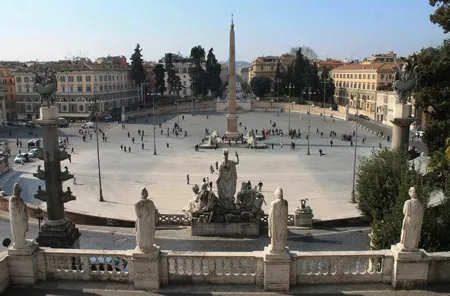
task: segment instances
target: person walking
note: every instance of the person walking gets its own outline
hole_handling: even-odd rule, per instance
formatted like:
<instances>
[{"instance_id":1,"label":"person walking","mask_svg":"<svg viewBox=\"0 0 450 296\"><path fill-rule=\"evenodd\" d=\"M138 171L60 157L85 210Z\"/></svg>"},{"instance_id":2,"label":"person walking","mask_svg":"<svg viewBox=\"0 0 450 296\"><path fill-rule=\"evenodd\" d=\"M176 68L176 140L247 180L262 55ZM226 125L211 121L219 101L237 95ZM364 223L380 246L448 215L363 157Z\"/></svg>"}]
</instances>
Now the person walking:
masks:
<instances>
[{"instance_id":1,"label":"person walking","mask_svg":"<svg viewBox=\"0 0 450 296\"><path fill-rule=\"evenodd\" d=\"M330 140L330 147L333 147L333 140Z\"/></svg>"},{"instance_id":2,"label":"person walking","mask_svg":"<svg viewBox=\"0 0 450 296\"><path fill-rule=\"evenodd\" d=\"M186 175L187 181L187 185L190 185L190 179L189 174Z\"/></svg>"}]
</instances>

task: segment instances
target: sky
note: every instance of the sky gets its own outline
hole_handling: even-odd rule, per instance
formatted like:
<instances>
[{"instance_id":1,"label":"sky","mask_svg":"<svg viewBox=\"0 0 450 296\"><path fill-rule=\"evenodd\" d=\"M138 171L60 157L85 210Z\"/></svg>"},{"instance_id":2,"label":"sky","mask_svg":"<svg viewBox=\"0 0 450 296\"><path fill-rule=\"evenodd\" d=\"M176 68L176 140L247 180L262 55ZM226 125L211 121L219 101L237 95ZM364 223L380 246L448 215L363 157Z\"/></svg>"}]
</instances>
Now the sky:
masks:
<instances>
[{"instance_id":1,"label":"sky","mask_svg":"<svg viewBox=\"0 0 450 296\"><path fill-rule=\"evenodd\" d=\"M129 59L137 43L141 44L144 60L157 61L168 51L188 55L192 46L201 45L206 51L213 47L218 61L228 60L229 52L229 33L232 13L234 17L236 37L236 59L250 62L259 56L283 54L295 46L308 46L317 52L320 58L346 58L361 59L375 53L393 51L402 57L424 47L440 45L445 37L440 27L429 22L429 16L434 10L426 0L188 0L131 0L127 1L111 0L24 0L18 1L0 0L0 60L39 61L57 60L78 56L94 59L105 55L124 55Z\"/></svg>"}]
</instances>

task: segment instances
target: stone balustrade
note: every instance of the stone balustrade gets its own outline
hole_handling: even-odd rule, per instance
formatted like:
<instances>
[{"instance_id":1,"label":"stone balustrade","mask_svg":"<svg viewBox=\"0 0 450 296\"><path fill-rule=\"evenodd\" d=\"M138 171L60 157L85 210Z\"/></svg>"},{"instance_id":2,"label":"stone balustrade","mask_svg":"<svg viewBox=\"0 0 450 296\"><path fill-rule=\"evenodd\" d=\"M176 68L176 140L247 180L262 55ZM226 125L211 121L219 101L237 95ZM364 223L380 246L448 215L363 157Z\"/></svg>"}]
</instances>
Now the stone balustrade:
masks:
<instances>
[{"instance_id":1,"label":"stone balustrade","mask_svg":"<svg viewBox=\"0 0 450 296\"><path fill-rule=\"evenodd\" d=\"M131 284L146 277L151 278L157 274L158 286L177 284L228 284L265 286L267 267L263 251L245 252L183 252L161 251L157 258L158 264L156 269L149 268L139 272L134 272L134 250L121 251L115 250L92 250L39 248L33 253L16 253L11 251L0 254L0 293L11 284L28 284L48 280L75 280L97 282L119 282ZM309 284L394 283L394 278L401 276L404 281L417 275L418 270L409 270L405 274L398 269L399 264L410 264L415 262L425 266L426 270L419 271L425 274L425 284L441 283L450 281L450 252L436 253L424 253L423 259L405 260L397 258L392 250L375 251L304 252L290 252L289 267L289 286ZM15 274L10 270L14 264ZM22 268L22 273L17 272Z\"/></svg>"},{"instance_id":2,"label":"stone balustrade","mask_svg":"<svg viewBox=\"0 0 450 296\"><path fill-rule=\"evenodd\" d=\"M183 214L164 214L158 213L158 218L156 224L157 225L171 225L186 226L190 226L191 222L190 218ZM294 214L289 214L287 224L290 225L294 225ZM261 224L267 224L268 215L266 214L265 214L261 216Z\"/></svg>"}]
</instances>

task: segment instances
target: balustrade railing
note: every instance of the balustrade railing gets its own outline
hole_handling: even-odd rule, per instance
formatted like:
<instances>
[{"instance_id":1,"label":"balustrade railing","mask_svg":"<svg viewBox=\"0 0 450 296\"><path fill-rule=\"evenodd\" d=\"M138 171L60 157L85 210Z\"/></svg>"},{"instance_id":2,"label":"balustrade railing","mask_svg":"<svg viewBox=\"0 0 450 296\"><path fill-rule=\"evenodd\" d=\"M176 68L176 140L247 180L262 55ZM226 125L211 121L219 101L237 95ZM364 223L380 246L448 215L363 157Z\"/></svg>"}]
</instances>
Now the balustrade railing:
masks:
<instances>
[{"instance_id":1,"label":"balustrade railing","mask_svg":"<svg viewBox=\"0 0 450 296\"><path fill-rule=\"evenodd\" d=\"M189 217L188 217L183 214L162 214L158 213L158 219L156 225L174 225L187 226L191 225L191 221ZM294 225L294 214L289 214L288 217L287 225ZM268 216L269 215L265 214L261 216L261 224L267 224L268 222Z\"/></svg>"},{"instance_id":2,"label":"balustrade railing","mask_svg":"<svg viewBox=\"0 0 450 296\"><path fill-rule=\"evenodd\" d=\"M297 283L335 283L343 284L347 283L382 282L390 282L391 278L391 273L393 265L393 256L391 252L386 250L380 251L334 252L322 252L298 253L296 265Z\"/></svg>"},{"instance_id":3,"label":"balustrade railing","mask_svg":"<svg viewBox=\"0 0 450 296\"><path fill-rule=\"evenodd\" d=\"M199 283L222 284L256 284L257 274L262 272L257 270L257 260L262 261L262 257L255 257L255 253L238 252L240 253L224 253L218 252L180 253L175 252L167 254L168 276L169 283Z\"/></svg>"},{"instance_id":4,"label":"balustrade railing","mask_svg":"<svg viewBox=\"0 0 450 296\"><path fill-rule=\"evenodd\" d=\"M38 266L42 269L40 272L40 277L53 279L76 280L88 280L111 281L126 282L130 281L131 259L131 253L128 251L112 251L64 249L43 249L41 254L43 263Z\"/></svg>"}]
</instances>

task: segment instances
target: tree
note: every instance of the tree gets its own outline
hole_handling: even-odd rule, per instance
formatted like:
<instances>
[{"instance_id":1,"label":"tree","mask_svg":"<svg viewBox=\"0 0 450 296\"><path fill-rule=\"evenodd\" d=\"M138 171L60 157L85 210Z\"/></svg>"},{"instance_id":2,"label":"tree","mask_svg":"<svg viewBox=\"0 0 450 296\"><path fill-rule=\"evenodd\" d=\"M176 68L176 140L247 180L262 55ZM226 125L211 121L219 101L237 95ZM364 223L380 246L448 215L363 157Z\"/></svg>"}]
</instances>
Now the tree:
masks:
<instances>
[{"instance_id":1,"label":"tree","mask_svg":"<svg viewBox=\"0 0 450 296\"><path fill-rule=\"evenodd\" d=\"M331 75L330 76L331 69L327 67L324 67L322 72L320 76L321 82L324 83L325 81L325 88L326 102L329 102L332 101L327 99L334 96L335 88L334 81ZM323 97L323 85L320 89L321 94L322 93L321 97Z\"/></svg>"},{"instance_id":2,"label":"tree","mask_svg":"<svg viewBox=\"0 0 450 296\"><path fill-rule=\"evenodd\" d=\"M133 54L131 57L131 65L130 74L136 85L140 85L145 81L146 77L145 68L144 70L142 55L141 53L142 49L141 49L139 44L137 44Z\"/></svg>"},{"instance_id":3,"label":"tree","mask_svg":"<svg viewBox=\"0 0 450 296\"><path fill-rule=\"evenodd\" d=\"M309 71L309 61L303 56L301 47L296 51L296 55L293 68L292 77L292 81L286 81L287 83L292 82L294 85L293 93L298 97L301 97L302 92L306 86L311 86L306 84L308 79L307 80L307 76Z\"/></svg>"},{"instance_id":4,"label":"tree","mask_svg":"<svg viewBox=\"0 0 450 296\"><path fill-rule=\"evenodd\" d=\"M220 77L221 70L221 66L215 56L213 52L213 48L211 48L208 52L208 53L205 66L206 66L207 87L213 96L213 97L217 97L218 93L219 93L221 85L222 85L222 81Z\"/></svg>"},{"instance_id":5,"label":"tree","mask_svg":"<svg viewBox=\"0 0 450 296\"><path fill-rule=\"evenodd\" d=\"M255 78L254 76L250 82L250 85L253 93L258 97L262 97L270 93L272 81L270 78L263 76L256 76Z\"/></svg>"},{"instance_id":6,"label":"tree","mask_svg":"<svg viewBox=\"0 0 450 296\"><path fill-rule=\"evenodd\" d=\"M173 95L174 91L176 91L177 76L175 68L173 62L173 54L171 53L167 53L164 60L165 62L165 69L167 73L167 81L169 93Z\"/></svg>"},{"instance_id":7,"label":"tree","mask_svg":"<svg viewBox=\"0 0 450 296\"><path fill-rule=\"evenodd\" d=\"M205 51L203 47L199 46L196 46L191 49L190 55L191 61L192 59L191 65L189 69L189 73L191 82L191 90L193 94L197 97L200 95L204 96L207 91L205 79L206 79L205 70L203 69L203 65L205 61Z\"/></svg>"},{"instance_id":8,"label":"tree","mask_svg":"<svg viewBox=\"0 0 450 296\"><path fill-rule=\"evenodd\" d=\"M438 24L443 29L446 34L450 31L450 1L448 0L430 0L430 5L434 7L437 7L436 11L431 15L430 14L430 19L434 24Z\"/></svg>"},{"instance_id":9,"label":"tree","mask_svg":"<svg viewBox=\"0 0 450 296\"><path fill-rule=\"evenodd\" d=\"M310 61L314 61L318 59L318 55L317 54L311 47L307 46L303 46L299 47L292 47L290 50L290 54L291 54L295 55L299 48L300 49L301 49L304 56L304 57Z\"/></svg>"},{"instance_id":10,"label":"tree","mask_svg":"<svg viewBox=\"0 0 450 296\"><path fill-rule=\"evenodd\" d=\"M153 71L155 75L155 92L160 94L162 96L164 93L166 89L165 84L165 72L164 65L162 64L157 64L153 70Z\"/></svg>"}]
</instances>

